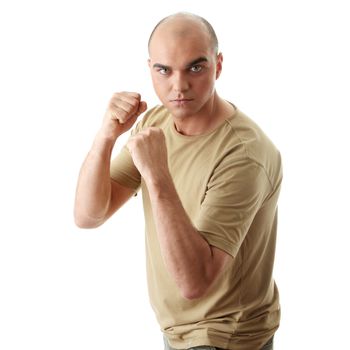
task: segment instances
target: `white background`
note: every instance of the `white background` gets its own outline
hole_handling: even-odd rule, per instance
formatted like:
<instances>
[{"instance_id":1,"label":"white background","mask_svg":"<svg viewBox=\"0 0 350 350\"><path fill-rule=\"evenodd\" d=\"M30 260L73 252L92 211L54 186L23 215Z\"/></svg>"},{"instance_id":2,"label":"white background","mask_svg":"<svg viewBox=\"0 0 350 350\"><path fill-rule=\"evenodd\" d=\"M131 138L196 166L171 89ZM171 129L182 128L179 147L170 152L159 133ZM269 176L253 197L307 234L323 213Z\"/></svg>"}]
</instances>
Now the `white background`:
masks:
<instances>
[{"instance_id":1,"label":"white background","mask_svg":"<svg viewBox=\"0 0 350 350\"><path fill-rule=\"evenodd\" d=\"M162 1L158 0L138 1L24 1L8 0L0 4L0 171L1 231L0 256L0 349L100 350L119 349L162 349L161 335L148 301L145 276L143 218L140 196L132 200L104 226L95 230L82 230L75 227L72 216L75 187L79 169L102 119L107 103L113 92L122 90L139 91L151 107L158 102L151 85L147 65L147 39L154 25L166 15L183 10L194 12L207 18L216 29L224 59L224 71L217 84L218 94L234 103L261 126L282 152L285 176L280 201L280 214L275 275L281 294L282 322L275 339L276 349L347 349L349 328L349 248L349 138L348 133L350 79L349 64L349 12L344 1Z\"/></svg>"}]
</instances>

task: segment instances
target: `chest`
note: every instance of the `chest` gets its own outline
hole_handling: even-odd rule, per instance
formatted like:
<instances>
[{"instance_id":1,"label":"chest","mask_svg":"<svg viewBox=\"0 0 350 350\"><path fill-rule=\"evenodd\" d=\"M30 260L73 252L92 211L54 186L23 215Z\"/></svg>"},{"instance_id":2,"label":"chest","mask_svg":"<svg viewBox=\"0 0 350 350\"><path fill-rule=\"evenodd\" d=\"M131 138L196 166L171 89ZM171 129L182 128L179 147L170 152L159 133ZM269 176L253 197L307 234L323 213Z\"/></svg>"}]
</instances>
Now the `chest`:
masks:
<instances>
[{"instance_id":1,"label":"chest","mask_svg":"<svg viewBox=\"0 0 350 350\"><path fill-rule=\"evenodd\" d=\"M210 149L199 148L187 145L168 148L168 165L175 186L183 206L190 218L193 219L199 213L201 204L205 196L208 182L213 171L214 156Z\"/></svg>"}]
</instances>

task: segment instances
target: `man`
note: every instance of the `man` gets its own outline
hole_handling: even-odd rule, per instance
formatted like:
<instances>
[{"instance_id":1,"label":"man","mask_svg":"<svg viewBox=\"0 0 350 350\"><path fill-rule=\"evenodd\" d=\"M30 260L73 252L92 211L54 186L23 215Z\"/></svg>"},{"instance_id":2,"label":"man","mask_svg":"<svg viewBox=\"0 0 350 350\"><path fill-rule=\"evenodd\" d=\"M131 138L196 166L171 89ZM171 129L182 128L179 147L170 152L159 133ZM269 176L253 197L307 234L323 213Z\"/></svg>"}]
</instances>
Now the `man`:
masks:
<instances>
[{"instance_id":1,"label":"man","mask_svg":"<svg viewBox=\"0 0 350 350\"><path fill-rule=\"evenodd\" d=\"M119 209L141 186L146 220L146 245L148 284L151 303L163 331L166 349L223 349L246 350L272 349L272 338L279 324L280 314L278 292L272 276L276 237L277 203L282 177L280 154L257 125L232 104L219 97L214 84L222 72L223 55L219 53L216 35L210 24L202 18L192 14L180 13L165 18L156 26L149 40L149 66L154 87L162 105L149 110L133 131L129 140L119 155L111 163L111 152L118 137L132 127L140 114L146 111L147 106L138 93L124 92L114 94L107 109L104 120L81 170L76 193L75 219L78 226L87 228L100 226Z\"/></svg>"}]
</instances>

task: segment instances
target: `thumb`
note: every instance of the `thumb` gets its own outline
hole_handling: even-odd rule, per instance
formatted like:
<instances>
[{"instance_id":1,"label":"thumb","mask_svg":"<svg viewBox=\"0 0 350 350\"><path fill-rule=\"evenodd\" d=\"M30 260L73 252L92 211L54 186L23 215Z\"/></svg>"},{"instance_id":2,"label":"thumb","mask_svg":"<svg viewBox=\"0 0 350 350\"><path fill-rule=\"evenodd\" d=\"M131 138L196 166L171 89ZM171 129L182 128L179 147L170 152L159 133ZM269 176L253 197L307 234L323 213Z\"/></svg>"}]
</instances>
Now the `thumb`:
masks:
<instances>
[{"instance_id":1,"label":"thumb","mask_svg":"<svg viewBox=\"0 0 350 350\"><path fill-rule=\"evenodd\" d=\"M139 115L146 111L147 109L147 103L145 101L141 101L139 104L137 113L135 114Z\"/></svg>"}]
</instances>

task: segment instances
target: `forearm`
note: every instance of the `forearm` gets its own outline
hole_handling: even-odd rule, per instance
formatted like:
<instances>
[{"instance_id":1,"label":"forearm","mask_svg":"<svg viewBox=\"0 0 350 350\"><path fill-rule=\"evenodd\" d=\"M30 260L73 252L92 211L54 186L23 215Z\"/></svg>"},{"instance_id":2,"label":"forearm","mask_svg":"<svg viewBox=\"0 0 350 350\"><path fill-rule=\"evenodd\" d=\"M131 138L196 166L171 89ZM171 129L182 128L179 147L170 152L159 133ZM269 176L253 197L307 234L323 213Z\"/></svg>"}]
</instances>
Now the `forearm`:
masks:
<instances>
[{"instance_id":1,"label":"forearm","mask_svg":"<svg viewBox=\"0 0 350 350\"><path fill-rule=\"evenodd\" d=\"M213 259L211 247L192 224L183 207L170 176L164 177L161 182L156 184L151 181L147 183L152 205L153 213L159 241L164 261L167 268L179 287L184 297L191 299L200 296L212 281L213 277Z\"/></svg>"},{"instance_id":2,"label":"forearm","mask_svg":"<svg viewBox=\"0 0 350 350\"><path fill-rule=\"evenodd\" d=\"M111 197L110 163L112 151L115 141L109 140L98 133L91 148L81 168L78 180L75 203L75 208L74 212L77 225L81 227L94 227L100 225L103 221L108 210Z\"/></svg>"},{"instance_id":3,"label":"forearm","mask_svg":"<svg viewBox=\"0 0 350 350\"><path fill-rule=\"evenodd\" d=\"M141 174L148 189L163 260L170 274L174 279L184 297L190 299L201 297L219 274L224 267L230 257L227 253L218 248L211 246L194 227L184 208L178 195L169 171L167 160L167 152L165 136L161 128L149 127L132 137L127 144L135 165Z\"/></svg>"}]
</instances>

